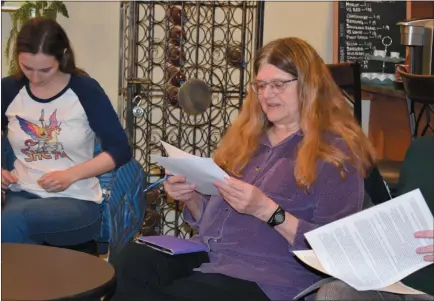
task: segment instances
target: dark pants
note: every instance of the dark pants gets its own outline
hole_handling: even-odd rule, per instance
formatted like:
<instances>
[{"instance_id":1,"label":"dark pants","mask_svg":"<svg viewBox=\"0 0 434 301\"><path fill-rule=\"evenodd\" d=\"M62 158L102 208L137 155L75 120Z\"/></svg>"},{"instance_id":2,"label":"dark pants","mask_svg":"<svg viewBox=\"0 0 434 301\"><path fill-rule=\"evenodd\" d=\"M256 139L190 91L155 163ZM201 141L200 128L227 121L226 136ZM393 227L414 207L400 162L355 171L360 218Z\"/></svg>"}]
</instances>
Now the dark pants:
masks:
<instances>
[{"instance_id":1,"label":"dark pants","mask_svg":"<svg viewBox=\"0 0 434 301\"><path fill-rule=\"evenodd\" d=\"M270 301L256 283L219 274L209 274L193 271L194 268L198 267L203 263L209 261L207 254L203 252L179 255L168 255L139 244L133 242L128 245L123 250L112 262L116 270L117 280L117 291L112 301L188 301L227 301L240 301L244 300L255 301Z\"/></svg>"},{"instance_id":2,"label":"dark pants","mask_svg":"<svg viewBox=\"0 0 434 301\"><path fill-rule=\"evenodd\" d=\"M322 286L317 293L315 300L320 301L337 301L344 300L363 301L367 300L374 301L434 301L434 297L426 294L406 295L397 294L380 291L358 291L347 284L339 280L335 280L334 282L331 282Z\"/></svg>"}]
</instances>

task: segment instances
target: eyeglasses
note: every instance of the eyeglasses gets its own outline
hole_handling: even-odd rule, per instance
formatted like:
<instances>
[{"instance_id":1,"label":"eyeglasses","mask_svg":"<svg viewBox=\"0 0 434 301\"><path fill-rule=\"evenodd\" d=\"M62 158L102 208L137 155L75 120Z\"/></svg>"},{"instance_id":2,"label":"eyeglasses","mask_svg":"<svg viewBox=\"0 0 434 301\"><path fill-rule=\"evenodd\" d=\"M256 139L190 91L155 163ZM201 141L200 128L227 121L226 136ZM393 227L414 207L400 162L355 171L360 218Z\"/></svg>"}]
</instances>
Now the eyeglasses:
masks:
<instances>
[{"instance_id":1,"label":"eyeglasses","mask_svg":"<svg viewBox=\"0 0 434 301\"><path fill-rule=\"evenodd\" d=\"M265 91L268 84L270 87L276 94L279 94L283 92L286 87L286 84L297 80L297 78L294 78L294 79L283 81L262 82L256 83L251 83L252 88L258 95L262 95Z\"/></svg>"}]
</instances>

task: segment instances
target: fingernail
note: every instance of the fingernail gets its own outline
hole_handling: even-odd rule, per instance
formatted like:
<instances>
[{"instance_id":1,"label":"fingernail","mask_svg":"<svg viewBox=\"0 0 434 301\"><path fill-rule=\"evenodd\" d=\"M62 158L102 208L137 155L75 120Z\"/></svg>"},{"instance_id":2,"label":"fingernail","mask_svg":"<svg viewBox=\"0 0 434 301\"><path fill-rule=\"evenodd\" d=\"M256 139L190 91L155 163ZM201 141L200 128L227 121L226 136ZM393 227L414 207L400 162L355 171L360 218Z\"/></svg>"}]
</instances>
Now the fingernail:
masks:
<instances>
[{"instance_id":1,"label":"fingernail","mask_svg":"<svg viewBox=\"0 0 434 301\"><path fill-rule=\"evenodd\" d=\"M420 248L419 246L416 250L416 253L420 253L422 250L421 246Z\"/></svg>"}]
</instances>

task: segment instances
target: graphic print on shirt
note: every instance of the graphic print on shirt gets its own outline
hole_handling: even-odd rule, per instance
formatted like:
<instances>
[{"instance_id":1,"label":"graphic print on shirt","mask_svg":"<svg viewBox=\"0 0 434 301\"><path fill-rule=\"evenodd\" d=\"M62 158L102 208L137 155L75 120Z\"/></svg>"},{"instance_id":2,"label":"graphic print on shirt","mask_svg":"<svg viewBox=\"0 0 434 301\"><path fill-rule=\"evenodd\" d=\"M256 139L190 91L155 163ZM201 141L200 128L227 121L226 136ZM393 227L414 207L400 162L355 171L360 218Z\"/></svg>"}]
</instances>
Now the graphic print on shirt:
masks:
<instances>
[{"instance_id":1,"label":"graphic print on shirt","mask_svg":"<svg viewBox=\"0 0 434 301\"><path fill-rule=\"evenodd\" d=\"M20 151L27 156L26 161L31 162L41 160L50 160L52 159L57 160L63 158L67 158L71 160L68 155L64 151L63 144L59 141L58 137L61 131L61 122L58 122L56 116L57 108L50 116L48 126L46 123L44 117L44 109L42 108L39 120L41 124L40 126L34 123L28 121L16 115L22 130L32 138L25 140L24 144L25 148Z\"/></svg>"}]
</instances>

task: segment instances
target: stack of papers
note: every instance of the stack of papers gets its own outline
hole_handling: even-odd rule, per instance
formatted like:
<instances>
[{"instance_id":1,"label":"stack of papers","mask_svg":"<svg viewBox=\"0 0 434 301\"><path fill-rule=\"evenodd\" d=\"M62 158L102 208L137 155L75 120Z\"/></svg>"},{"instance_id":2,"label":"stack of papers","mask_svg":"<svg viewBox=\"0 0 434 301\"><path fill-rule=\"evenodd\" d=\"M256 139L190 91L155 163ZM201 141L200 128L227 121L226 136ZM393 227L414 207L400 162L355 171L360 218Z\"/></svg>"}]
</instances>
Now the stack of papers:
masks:
<instances>
[{"instance_id":1,"label":"stack of papers","mask_svg":"<svg viewBox=\"0 0 434 301\"><path fill-rule=\"evenodd\" d=\"M162 166L171 174L185 176L188 183L192 183L196 185L196 191L197 191L205 195L219 195L218 189L213 184L216 180L224 182L223 181L230 176L218 166L215 163L211 158L205 158L193 155L185 152L161 140L162 144L169 156L170 157L166 157L155 155L151 155L151 160Z\"/></svg>"},{"instance_id":2,"label":"stack of papers","mask_svg":"<svg viewBox=\"0 0 434 301\"><path fill-rule=\"evenodd\" d=\"M324 273L332 276L346 283L359 291L376 290L402 294L420 294L424 293L404 285L399 280L433 263L423 260L423 255L416 253L416 248L433 244L433 239L415 238L413 234L417 231L434 229L434 218L418 188L399 197L313 230L305 234L305 236L313 250L294 251L295 255L308 265Z\"/></svg>"}]
</instances>

